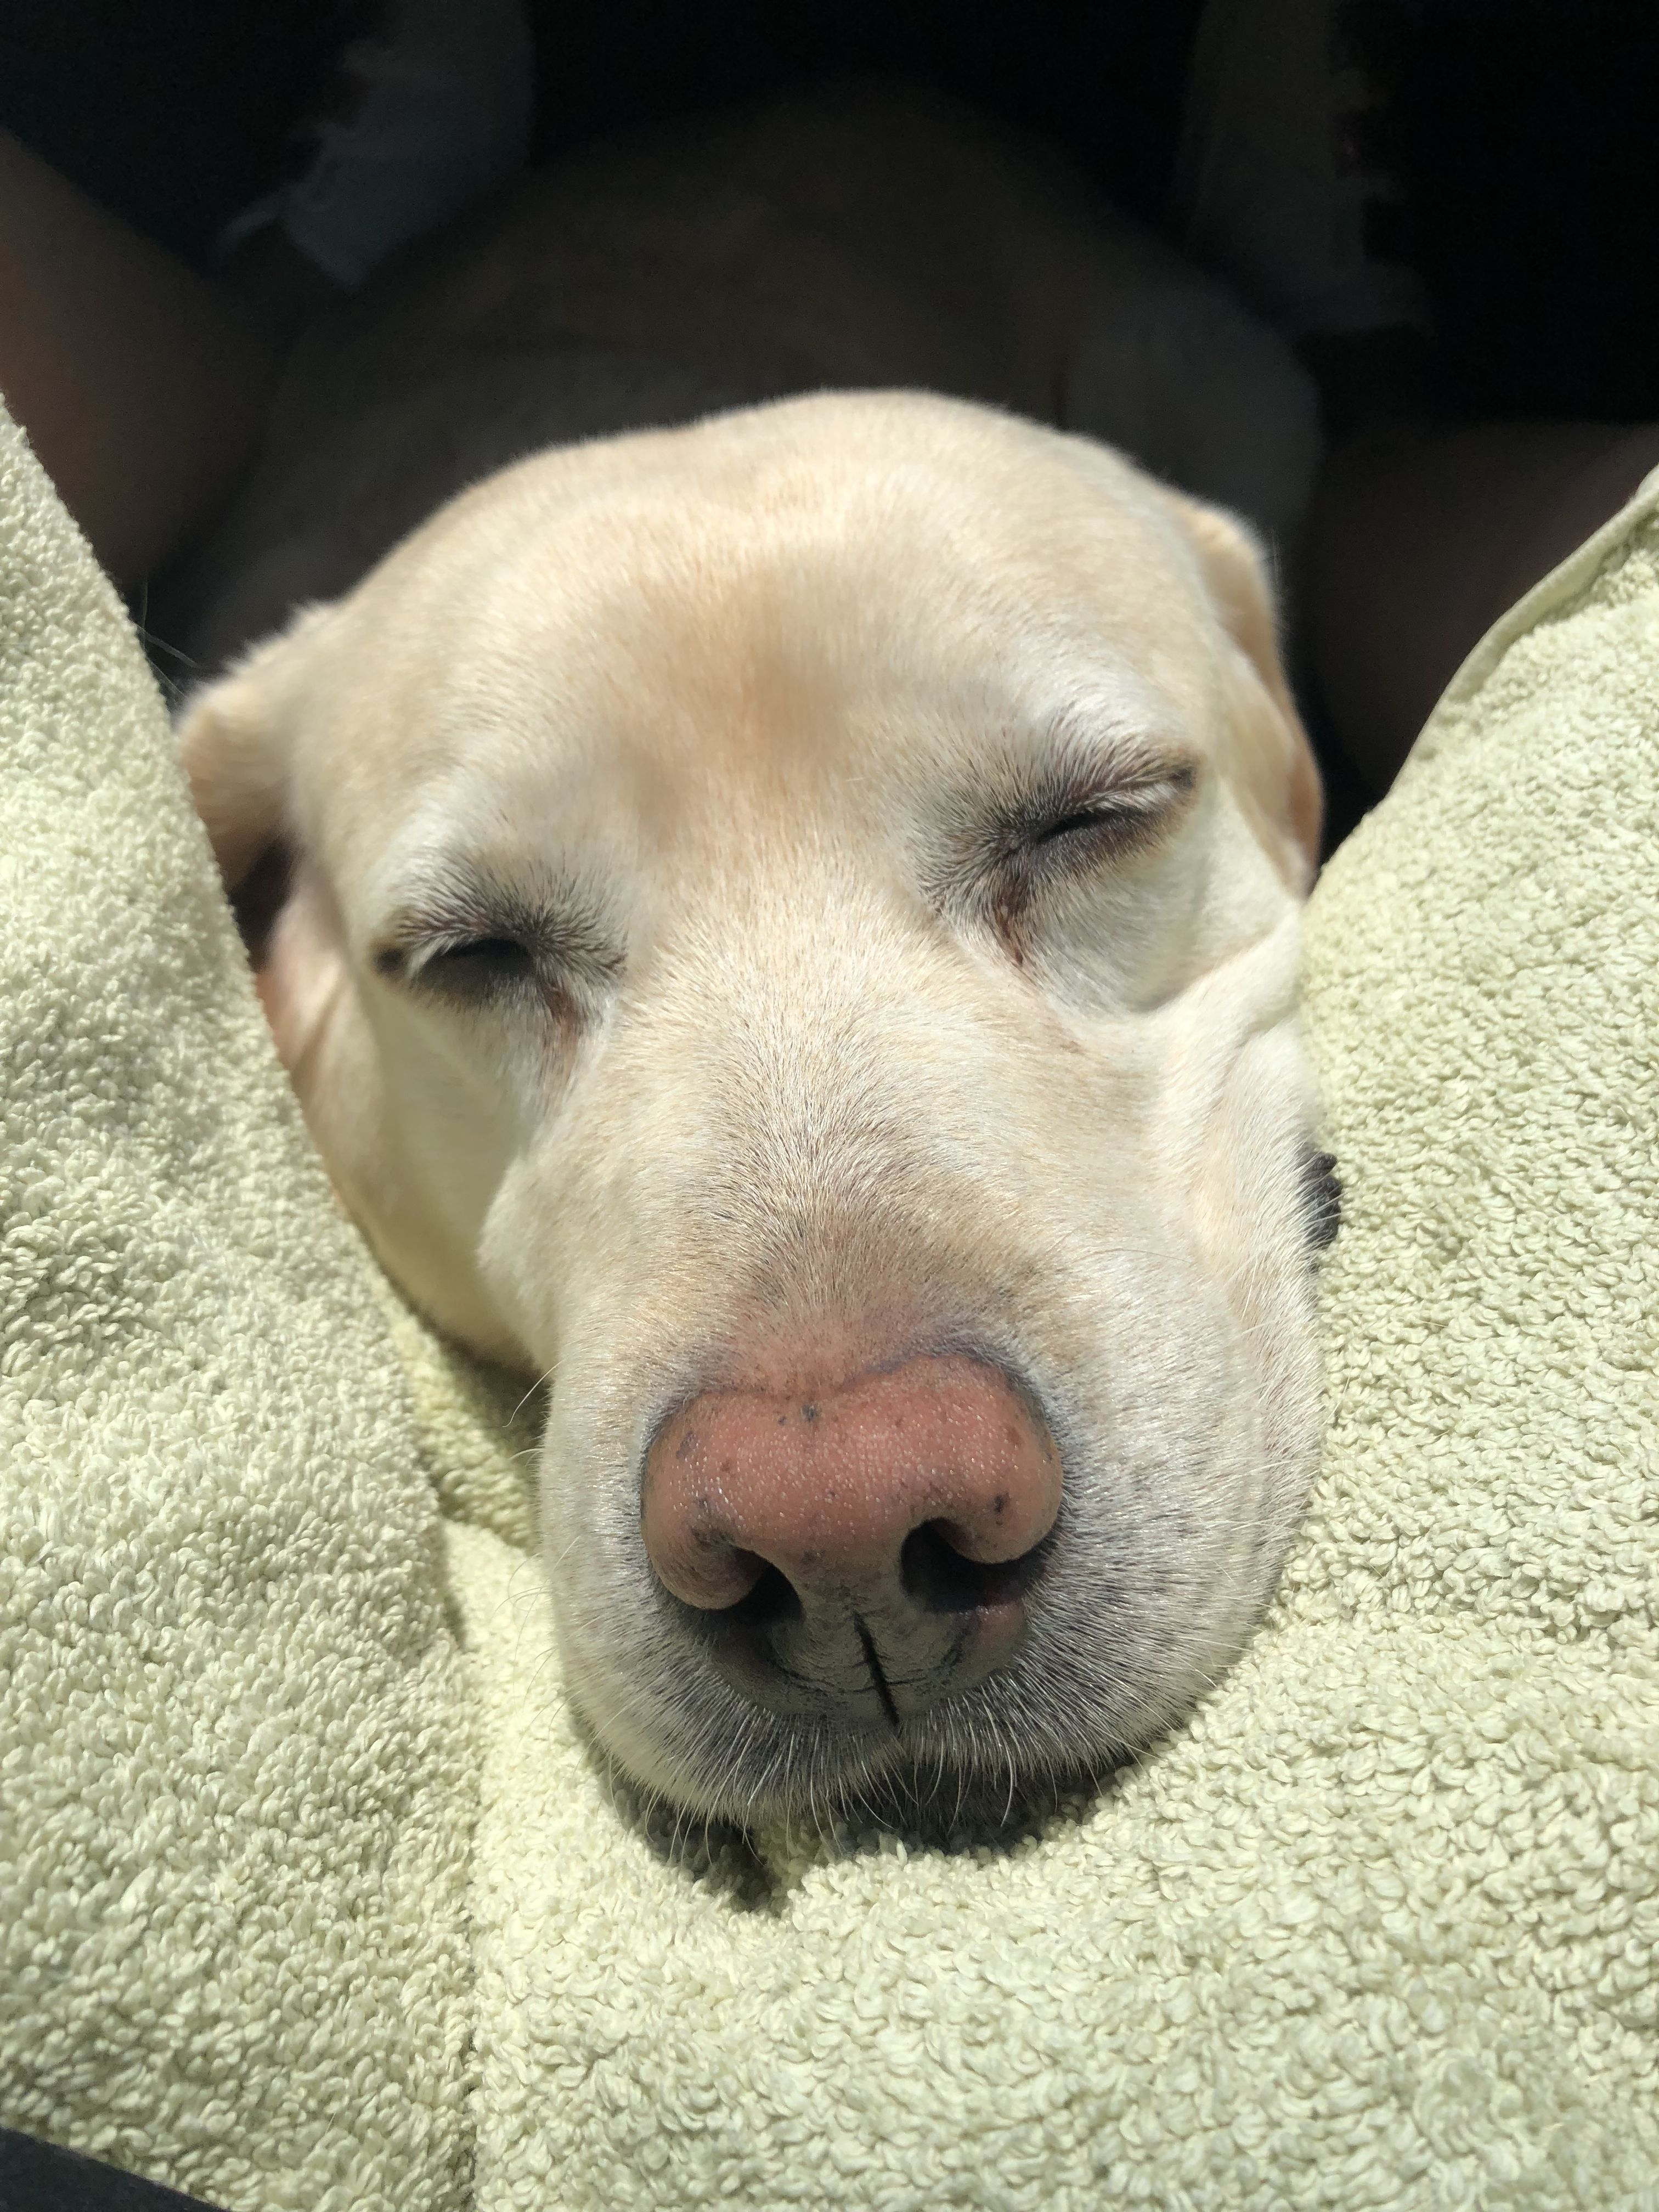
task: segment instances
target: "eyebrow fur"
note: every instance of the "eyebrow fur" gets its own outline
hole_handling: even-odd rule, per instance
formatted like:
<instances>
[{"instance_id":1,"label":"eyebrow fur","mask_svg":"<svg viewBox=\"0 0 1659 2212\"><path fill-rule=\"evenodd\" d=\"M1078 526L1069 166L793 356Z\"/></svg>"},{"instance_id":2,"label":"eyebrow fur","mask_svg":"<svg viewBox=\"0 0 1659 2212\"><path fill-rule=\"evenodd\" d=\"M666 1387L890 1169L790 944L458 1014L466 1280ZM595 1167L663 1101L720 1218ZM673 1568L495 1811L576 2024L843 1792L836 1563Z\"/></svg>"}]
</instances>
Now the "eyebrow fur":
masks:
<instances>
[{"instance_id":1,"label":"eyebrow fur","mask_svg":"<svg viewBox=\"0 0 1659 2212\"><path fill-rule=\"evenodd\" d=\"M1105 812L1115 797L1122 799L1126 818L1133 813L1135 794L1156 784L1170 785L1177 805L1197 787L1204 764L1189 750L1135 732L1099 739L1060 729L1029 752L1006 742L982 761L978 775L952 793L943 812L956 851L955 866L966 863L975 872L996 869L1018 854L1022 841L1066 814L1097 808ZM1158 812L1148 809L1149 827Z\"/></svg>"},{"instance_id":2,"label":"eyebrow fur","mask_svg":"<svg viewBox=\"0 0 1659 2212\"><path fill-rule=\"evenodd\" d=\"M406 890L391 921L376 933L371 957L378 973L413 982L432 960L471 942L496 938L523 945L537 964L596 986L615 978L624 958L592 896L568 878L555 878L531 891L503 882L488 866L461 856L441 860Z\"/></svg>"}]
</instances>

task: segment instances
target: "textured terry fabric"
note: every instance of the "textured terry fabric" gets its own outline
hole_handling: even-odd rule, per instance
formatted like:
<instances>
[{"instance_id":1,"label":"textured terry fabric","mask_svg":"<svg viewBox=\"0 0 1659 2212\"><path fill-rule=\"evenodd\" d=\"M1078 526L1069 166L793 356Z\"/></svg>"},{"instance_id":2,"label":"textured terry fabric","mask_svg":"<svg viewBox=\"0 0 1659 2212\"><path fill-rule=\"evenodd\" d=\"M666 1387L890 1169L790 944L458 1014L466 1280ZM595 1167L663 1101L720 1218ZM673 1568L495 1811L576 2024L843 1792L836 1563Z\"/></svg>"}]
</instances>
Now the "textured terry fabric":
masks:
<instances>
[{"instance_id":1,"label":"textured terry fabric","mask_svg":"<svg viewBox=\"0 0 1659 2212\"><path fill-rule=\"evenodd\" d=\"M903 2208L1642 2207L1659 2203L1659 1692L1655 1391L1659 538L1652 498L1510 620L1464 672L1394 796L1332 866L1310 914L1310 1027L1348 1190L1348 1222L1326 1267L1332 1443L1312 1516L1268 1626L1195 1720L1111 1785L1016 1842L945 1851L891 1838L688 1848L614 1792L564 1704L533 1529L534 1403L449 1352L363 1275L276 1078L202 844L185 820L154 702L107 594L15 442L0 460L0 1013L6 1191L0 1423L0 2119L122 2161L233 2207L450 2206L467 2197L462 1879L470 1784L430 1548L436 1483L479 1720L483 1798L474 1871L479 2208ZM412 1379L419 1457L390 1370L386 1319Z\"/></svg>"},{"instance_id":2,"label":"textured terry fabric","mask_svg":"<svg viewBox=\"0 0 1659 2212\"><path fill-rule=\"evenodd\" d=\"M547 1597L503 1450L493 1480L474 1472L450 1554L478 1674L486 1745L476 1897L480 2077L479 2209L763 2206L1097 2212L1098 2208L1636 2208L1659 2203L1659 1487L1654 1334L1659 1310L1659 487L1523 606L1463 672L1392 797L1333 862L1310 913L1308 1024L1347 1191L1347 1221L1324 1269L1331 1442L1312 1513L1268 1624L1196 1718L1115 1782L1013 1844L945 1850L889 1838L687 1850L616 1800L562 1698ZM446 1457L482 1470L491 1454L483 1401L463 1407L430 1365L422 1397Z\"/></svg>"},{"instance_id":3,"label":"textured terry fabric","mask_svg":"<svg viewBox=\"0 0 1659 2212\"><path fill-rule=\"evenodd\" d=\"M476 1796L463 1668L447 1620L436 1510L369 1263L333 1206L270 1048L206 848L175 771L165 714L119 607L14 428L0 421L0 2119L242 2212L435 2212L465 2203L470 2182L467 1862Z\"/></svg>"}]
</instances>

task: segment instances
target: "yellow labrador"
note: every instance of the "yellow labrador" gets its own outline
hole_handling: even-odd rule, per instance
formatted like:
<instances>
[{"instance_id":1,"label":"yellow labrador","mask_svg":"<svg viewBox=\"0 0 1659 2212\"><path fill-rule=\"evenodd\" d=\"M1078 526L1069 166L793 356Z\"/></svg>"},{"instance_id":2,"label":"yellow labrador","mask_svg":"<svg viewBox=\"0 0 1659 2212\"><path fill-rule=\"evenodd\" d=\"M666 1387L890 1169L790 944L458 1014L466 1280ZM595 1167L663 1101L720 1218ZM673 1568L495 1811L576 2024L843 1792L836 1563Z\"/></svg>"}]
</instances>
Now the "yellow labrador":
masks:
<instances>
[{"instance_id":1,"label":"yellow labrador","mask_svg":"<svg viewBox=\"0 0 1659 2212\"><path fill-rule=\"evenodd\" d=\"M261 981L276 1039L335 1180L392 1273L449 1331L550 1378L541 1480L544 1543L570 1686L601 1741L676 1801L736 1818L899 1790L957 1799L1100 1765L1172 1720L1236 1653L1273 1586L1318 1451L1310 1247L1322 1231L1308 1170L1315 1106L1295 1028L1299 908L1316 858L1318 782L1279 668L1262 562L1245 530L1088 438L943 396L830 392L539 453L444 505L335 605L312 607L188 705L180 742L197 800L233 883L276 838L295 856ZM383 427L426 404L416 374L401 394L364 374L355 446L340 433L333 474L391 472ZM461 259L423 283L454 325L468 280L473 330L503 295ZM285 546L253 595L296 562L271 520L278 470L226 542ZM1158 250L1149 279L1119 291L1122 317L1157 326ZM250 574L227 556L218 621Z\"/></svg>"}]
</instances>

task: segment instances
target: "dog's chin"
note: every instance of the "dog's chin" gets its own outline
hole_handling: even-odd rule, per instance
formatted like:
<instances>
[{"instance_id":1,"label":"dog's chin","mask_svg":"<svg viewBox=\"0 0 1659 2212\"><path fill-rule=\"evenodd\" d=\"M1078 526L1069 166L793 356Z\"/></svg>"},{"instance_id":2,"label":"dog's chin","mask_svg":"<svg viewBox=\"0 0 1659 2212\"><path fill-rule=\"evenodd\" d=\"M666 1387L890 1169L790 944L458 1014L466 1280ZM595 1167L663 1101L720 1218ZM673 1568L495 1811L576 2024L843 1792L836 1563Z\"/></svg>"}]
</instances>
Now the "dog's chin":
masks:
<instances>
[{"instance_id":1,"label":"dog's chin","mask_svg":"<svg viewBox=\"0 0 1659 2212\"><path fill-rule=\"evenodd\" d=\"M750 1834L782 1829L820 1835L866 1827L943 1835L958 1832L997 1832L1028 1822L1067 1792L1087 1787L1130 1754L1130 1747L1088 1748L1073 1739L1054 1741L1040 1750L993 1701L972 1693L958 1700L959 1714L939 1710L899 1731L775 1721L757 1714L703 1762L686 1753L642 1758L636 1746L610 1756L613 1773L624 1795L645 1808L663 1810L681 1826L729 1827ZM608 1747L598 1723L585 1723L602 1757Z\"/></svg>"},{"instance_id":2,"label":"dog's chin","mask_svg":"<svg viewBox=\"0 0 1659 2212\"><path fill-rule=\"evenodd\" d=\"M573 1681L576 1705L594 1748L641 1803L661 1805L690 1820L752 1832L786 1826L816 1832L870 1826L933 1833L1000 1831L1029 1821L1064 1796L1094 1785L1189 1712L1212 1678L1208 1674L1129 1680L1119 1668L1094 1672L1034 1650L1023 1662L898 1723L856 1725L773 1714L744 1704L696 1668L678 1681L672 1705L643 1729L636 1701L610 1699L598 1686ZM1245 1630L1231 1623L1224 1638L1206 1639L1219 1666L1233 1656Z\"/></svg>"},{"instance_id":3,"label":"dog's chin","mask_svg":"<svg viewBox=\"0 0 1659 2212\"><path fill-rule=\"evenodd\" d=\"M607 1771L616 1800L677 1850L694 1852L726 1837L764 1855L818 1841L844 1845L886 1836L945 1848L981 1843L1006 1844L1040 1829L1057 1811L1086 1802L1137 1756L1133 1749L1073 1756L1050 1769L1034 1770L1017 1761L994 1767L896 1753L889 1746L884 1762L860 1771L827 1762L822 1784L750 1795L710 1800L643 1783L611 1761Z\"/></svg>"}]
</instances>

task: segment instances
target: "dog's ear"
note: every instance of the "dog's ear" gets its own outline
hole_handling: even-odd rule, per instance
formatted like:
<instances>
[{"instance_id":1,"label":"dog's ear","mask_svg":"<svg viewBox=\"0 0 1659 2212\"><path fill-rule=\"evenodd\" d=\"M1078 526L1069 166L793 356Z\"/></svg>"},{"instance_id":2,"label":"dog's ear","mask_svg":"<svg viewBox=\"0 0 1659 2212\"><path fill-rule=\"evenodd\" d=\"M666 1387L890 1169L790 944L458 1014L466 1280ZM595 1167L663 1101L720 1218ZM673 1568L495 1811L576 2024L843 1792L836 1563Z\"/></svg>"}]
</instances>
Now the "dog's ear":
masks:
<instances>
[{"instance_id":1,"label":"dog's ear","mask_svg":"<svg viewBox=\"0 0 1659 2212\"><path fill-rule=\"evenodd\" d=\"M1322 786L1316 762L1292 698L1280 653L1276 609L1265 555L1251 532L1235 516L1165 489L1165 494L1197 558L1212 600L1251 678L1241 688L1234 716L1232 773L1241 801L1286 879L1305 891L1317 867L1322 810Z\"/></svg>"},{"instance_id":2,"label":"dog's ear","mask_svg":"<svg viewBox=\"0 0 1659 2212\"><path fill-rule=\"evenodd\" d=\"M256 647L226 673L193 692L184 703L176 729L179 756L228 890L235 890L268 848L283 839L287 828L289 764L299 679L331 616L331 608L313 606L301 611L285 632Z\"/></svg>"}]
</instances>

